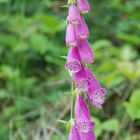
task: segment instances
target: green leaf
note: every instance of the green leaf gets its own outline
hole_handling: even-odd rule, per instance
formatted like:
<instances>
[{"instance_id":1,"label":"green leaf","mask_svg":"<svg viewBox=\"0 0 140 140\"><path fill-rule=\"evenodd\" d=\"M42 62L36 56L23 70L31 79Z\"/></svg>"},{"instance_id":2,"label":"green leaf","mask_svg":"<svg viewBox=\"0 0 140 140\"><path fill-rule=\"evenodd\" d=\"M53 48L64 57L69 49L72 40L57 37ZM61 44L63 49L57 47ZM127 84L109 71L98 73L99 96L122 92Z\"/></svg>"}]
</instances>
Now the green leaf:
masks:
<instances>
[{"instance_id":1,"label":"green leaf","mask_svg":"<svg viewBox=\"0 0 140 140\"><path fill-rule=\"evenodd\" d=\"M119 35L118 33L118 38L122 40L127 41L129 43L136 45L140 45L140 37L139 36L130 34L129 36L129 34L121 33Z\"/></svg>"},{"instance_id":2,"label":"green leaf","mask_svg":"<svg viewBox=\"0 0 140 140\"><path fill-rule=\"evenodd\" d=\"M51 139L52 140L61 140L60 136L59 136L56 134L54 134Z\"/></svg>"},{"instance_id":3,"label":"green leaf","mask_svg":"<svg viewBox=\"0 0 140 140\"><path fill-rule=\"evenodd\" d=\"M102 125L102 129L103 129L110 132L113 131L114 131L118 130L119 126L119 121L116 119L112 119L105 121Z\"/></svg>"},{"instance_id":4,"label":"green leaf","mask_svg":"<svg viewBox=\"0 0 140 140\"><path fill-rule=\"evenodd\" d=\"M7 139L8 140L8 132L9 134L8 127L6 125L2 124L0 126L0 139L2 140L6 140Z\"/></svg>"},{"instance_id":5,"label":"green leaf","mask_svg":"<svg viewBox=\"0 0 140 140\"><path fill-rule=\"evenodd\" d=\"M93 119L95 123L94 131L97 138L100 136L101 136L103 130L101 124L100 120L99 119L94 117Z\"/></svg>"},{"instance_id":6,"label":"green leaf","mask_svg":"<svg viewBox=\"0 0 140 140\"><path fill-rule=\"evenodd\" d=\"M139 59L136 63L136 73L139 78L140 76L140 61Z\"/></svg>"},{"instance_id":7,"label":"green leaf","mask_svg":"<svg viewBox=\"0 0 140 140\"><path fill-rule=\"evenodd\" d=\"M136 52L133 50L132 49L130 45L129 44L125 44L122 49L121 54L121 58L124 60L128 60L126 61L131 60L137 56Z\"/></svg>"},{"instance_id":8,"label":"green leaf","mask_svg":"<svg viewBox=\"0 0 140 140\"><path fill-rule=\"evenodd\" d=\"M0 99L13 99L14 97L14 95L9 93L6 89L1 89L0 92Z\"/></svg>"},{"instance_id":9,"label":"green leaf","mask_svg":"<svg viewBox=\"0 0 140 140\"><path fill-rule=\"evenodd\" d=\"M120 61L122 62L118 62L117 67L118 67L118 71L125 76L133 80L137 79L138 78L137 69L135 69L135 67L134 63L127 61Z\"/></svg>"},{"instance_id":10,"label":"green leaf","mask_svg":"<svg viewBox=\"0 0 140 140\"><path fill-rule=\"evenodd\" d=\"M11 79L19 76L19 70L18 69L14 69L9 65L2 65L0 68L0 78L9 79Z\"/></svg>"},{"instance_id":11,"label":"green leaf","mask_svg":"<svg viewBox=\"0 0 140 140\"><path fill-rule=\"evenodd\" d=\"M112 43L108 40L104 39L100 39L102 40L99 40L92 44L92 45L94 49L99 49L104 47L108 47L112 46Z\"/></svg>"},{"instance_id":12,"label":"green leaf","mask_svg":"<svg viewBox=\"0 0 140 140\"><path fill-rule=\"evenodd\" d=\"M9 0L0 0L0 3L5 3L9 2Z\"/></svg>"},{"instance_id":13,"label":"green leaf","mask_svg":"<svg viewBox=\"0 0 140 140\"><path fill-rule=\"evenodd\" d=\"M44 35L37 33L33 34L30 38L30 47L34 50L40 53L40 54L44 54L45 53L47 49L47 45L45 45L49 42L48 41Z\"/></svg>"},{"instance_id":14,"label":"green leaf","mask_svg":"<svg viewBox=\"0 0 140 140\"><path fill-rule=\"evenodd\" d=\"M124 105L126 109L126 110L129 115L133 120L138 119L140 119L140 100L139 102L140 96L140 89L138 89L133 92L129 102L125 102Z\"/></svg>"},{"instance_id":15,"label":"green leaf","mask_svg":"<svg viewBox=\"0 0 140 140\"><path fill-rule=\"evenodd\" d=\"M36 21L39 26L40 31L49 33L49 34L53 35L58 32L64 29L65 28L65 24L62 20L61 22L60 20L57 16L49 15L39 15L35 17L35 23Z\"/></svg>"},{"instance_id":16,"label":"green leaf","mask_svg":"<svg viewBox=\"0 0 140 140\"><path fill-rule=\"evenodd\" d=\"M15 102L15 107L19 112L20 110L20 112L29 110L35 108L37 104L36 101L26 97L21 97L23 98L18 98Z\"/></svg>"}]
</instances>

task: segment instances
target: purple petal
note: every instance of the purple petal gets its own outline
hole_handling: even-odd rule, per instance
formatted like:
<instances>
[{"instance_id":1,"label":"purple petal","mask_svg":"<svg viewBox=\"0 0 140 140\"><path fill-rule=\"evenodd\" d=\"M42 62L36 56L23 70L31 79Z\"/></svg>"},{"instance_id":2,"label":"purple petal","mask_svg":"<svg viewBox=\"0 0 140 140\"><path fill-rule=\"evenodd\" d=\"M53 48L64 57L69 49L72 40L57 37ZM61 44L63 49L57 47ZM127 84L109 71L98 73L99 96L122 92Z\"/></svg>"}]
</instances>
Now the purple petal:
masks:
<instances>
[{"instance_id":1,"label":"purple petal","mask_svg":"<svg viewBox=\"0 0 140 140\"><path fill-rule=\"evenodd\" d=\"M79 72L75 73L74 76L75 85L78 90L83 92L88 91L89 87L89 83L90 84L88 79L84 68L82 67Z\"/></svg>"},{"instance_id":2,"label":"purple petal","mask_svg":"<svg viewBox=\"0 0 140 140\"><path fill-rule=\"evenodd\" d=\"M74 127L71 127L71 128L68 140L80 140L80 138L78 130L77 131L76 127L72 126Z\"/></svg>"},{"instance_id":3,"label":"purple petal","mask_svg":"<svg viewBox=\"0 0 140 140\"><path fill-rule=\"evenodd\" d=\"M94 122L80 122L78 123L77 124L77 129L80 131L78 132L87 133L91 130L92 130L95 124Z\"/></svg>"},{"instance_id":4,"label":"purple petal","mask_svg":"<svg viewBox=\"0 0 140 140\"><path fill-rule=\"evenodd\" d=\"M66 35L65 39L66 37L66 42L67 46L76 46L77 44L77 38L75 33L75 29L74 25L70 24L68 24L66 31Z\"/></svg>"},{"instance_id":5,"label":"purple petal","mask_svg":"<svg viewBox=\"0 0 140 140\"><path fill-rule=\"evenodd\" d=\"M70 49L67 57L67 61L65 66L66 70L72 73L76 73L76 72L80 71L81 67L81 62L79 54L78 49L77 47L73 47L71 48Z\"/></svg>"},{"instance_id":6,"label":"purple petal","mask_svg":"<svg viewBox=\"0 0 140 140\"><path fill-rule=\"evenodd\" d=\"M83 18L81 16L80 22L76 27L76 34L79 39L84 39L88 37L89 36L89 32L88 27Z\"/></svg>"},{"instance_id":7,"label":"purple petal","mask_svg":"<svg viewBox=\"0 0 140 140\"><path fill-rule=\"evenodd\" d=\"M87 76L90 82L90 86L88 91L87 94L88 99L92 105L93 105L97 108L100 108L101 110L102 106L102 105L104 102L106 94L106 91L103 87L102 89L99 83L96 79L94 75L92 73L88 68L85 68L85 70L87 74Z\"/></svg>"},{"instance_id":8,"label":"purple petal","mask_svg":"<svg viewBox=\"0 0 140 140\"><path fill-rule=\"evenodd\" d=\"M86 70L87 77L90 83L90 88L92 88L96 89L100 88L100 85L98 81L93 74L89 68L85 67L85 72Z\"/></svg>"},{"instance_id":9,"label":"purple petal","mask_svg":"<svg viewBox=\"0 0 140 140\"><path fill-rule=\"evenodd\" d=\"M88 100L89 100L91 104L95 106L97 108L98 108L102 109L102 105L104 102L106 94L106 90L104 88L100 88L97 90L89 90L87 93Z\"/></svg>"},{"instance_id":10,"label":"purple petal","mask_svg":"<svg viewBox=\"0 0 140 140\"><path fill-rule=\"evenodd\" d=\"M67 46L76 46L77 44L77 38L75 33L75 29L74 25L70 24L68 24L66 31L66 38L65 36Z\"/></svg>"},{"instance_id":11,"label":"purple petal","mask_svg":"<svg viewBox=\"0 0 140 140\"><path fill-rule=\"evenodd\" d=\"M90 6L87 0L79 0L77 1L78 5L79 11L84 14L84 13L88 13L90 10Z\"/></svg>"},{"instance_id":12,"label":"purple petal","mask_svg":"<svg viewBox=\"0 0 140 140\"><path fill-rule=\"evenodd\" d=\"M72 3L69 8L68 17L68 19L69 23L74 24L78 24L80 20L80 16L78 8L73 4L75 3Z\"/></svg>"},{"instance_id":13,"label":"purple petal","mask_svg":"<svg viewBox=\"0 0 140 140\"><path fill-rule=\"evenodd\" d=\"M93 130L91 130L87 133L79 133L80 135L81 140L96 140L95 134L94 134Z\"/></svg>"},{"instance_id":14,"label":"purple petal","mask_svg":"<svg viewBox=\"0 0 140 140\"><path fill-rule=\"evenodd\" d=\"M78 46L80 57L81 57L81 61L84 63L89 64L94 62L94 55L91 49L87 40L83 39L84 40L80 40L79 47Z\"/></svg>"},{"instance_id":15,"label":"purple petal","mask_svg":"<svg viewBox=\"0 0 140 140\"><path fill-rule=\"evenodd\" d=\"M77 124L83 122L91 122L90 113L89 109L85 101L81 95L78 95L76 100L75 107L75 112L74 110L75 114L75 119Z\"/></svg>"}]
</instances>

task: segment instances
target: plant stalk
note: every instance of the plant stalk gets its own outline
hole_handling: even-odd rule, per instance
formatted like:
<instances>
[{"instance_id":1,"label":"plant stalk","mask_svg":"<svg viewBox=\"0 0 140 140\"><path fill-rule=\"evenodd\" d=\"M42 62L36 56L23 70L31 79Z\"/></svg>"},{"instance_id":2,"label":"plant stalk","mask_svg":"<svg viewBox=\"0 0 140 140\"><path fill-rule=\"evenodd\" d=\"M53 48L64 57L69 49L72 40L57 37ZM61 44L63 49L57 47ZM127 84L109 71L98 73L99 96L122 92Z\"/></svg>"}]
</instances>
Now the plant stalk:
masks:
<instances>
[{"instance_id":1,"label":"plant stalk","mask_svg":"<svg viewBox=\"0 0 140 140\"><path fill-rule=\"evenodd\" d=\"M70 3L75 3L75 0L68 0L68 5L72 4Z\"/></svg>"},{"instance_id":2,"label":"plant stalk","mask_svg":"<svg viewBox=\"0 0 140 140\"><path fill-rule=\"evenodd\" d=\"M74 98L73 94L74 90L74 85L73 78L71 78L71 119L74 119Z\"/></svg>"}]
</instances>

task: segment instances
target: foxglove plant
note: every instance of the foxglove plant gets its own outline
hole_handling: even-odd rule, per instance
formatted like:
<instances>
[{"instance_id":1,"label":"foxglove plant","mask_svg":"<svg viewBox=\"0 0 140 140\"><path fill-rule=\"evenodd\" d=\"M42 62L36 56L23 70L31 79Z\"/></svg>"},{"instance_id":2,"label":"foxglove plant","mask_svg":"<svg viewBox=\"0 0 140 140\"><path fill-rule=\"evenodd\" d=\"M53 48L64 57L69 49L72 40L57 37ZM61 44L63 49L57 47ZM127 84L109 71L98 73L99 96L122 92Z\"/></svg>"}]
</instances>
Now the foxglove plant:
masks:
<instances>
[{"instance_id":1,"label":"foxglove plant","mask_svg":"<svg viewBox=\"0 0 140 140\"><path fill-rule=\"evenodd\" d=\"M89 101L95 108L102 109L102 105L104 102L106 94L106 89L102 88L98 81L88 67L88 64L90 64L94 62L95 58L91 48L87 39L89 35L89 30L87 25L84 19L81 15L82 14L88 13L90 10L90 6L87 0L75 0L69 0L68 3L69 8L68 13L66 35L65 40L66 38L66 45L68 46L69 50L65 67L68 72L69 72L71 77L72 77L72 86L73 88L73 84L75 85L75 89L72 88L71 108L71 118L69 122L71 125L69 136L68 140L96 140L96 138L93 130L95 125L95 124L91 119L90 115L90 111L88 107L85 99L82 94L86 94L86 96Z\"/></svg>"}]
</instances>

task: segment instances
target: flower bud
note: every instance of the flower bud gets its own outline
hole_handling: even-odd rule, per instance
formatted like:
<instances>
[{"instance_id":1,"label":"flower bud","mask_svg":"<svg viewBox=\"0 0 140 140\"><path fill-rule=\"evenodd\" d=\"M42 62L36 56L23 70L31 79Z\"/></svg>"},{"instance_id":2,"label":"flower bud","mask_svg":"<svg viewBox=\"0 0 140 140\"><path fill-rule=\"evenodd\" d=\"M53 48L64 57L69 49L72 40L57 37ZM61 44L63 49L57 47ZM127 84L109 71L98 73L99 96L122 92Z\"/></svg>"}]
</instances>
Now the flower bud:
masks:
<instances>
[{"instance_id":1,"label":"flower bud","mask_svg":"<svg viewBox=\"0 0 140 140\"><path fill-rule=\"evenodd\" d=\"M74 24L78 24L80 20L80 16L78 8L76 7L74 3L72 3L69 8L68 17L68 19L69 23Z\"/></svg>"},{"instance_id":2,"label":"flower bud","mask_svg":"<svg viewBox=\"0 0 140 140\"><path fill-rule=\"evenodd\" d=\"M84 14L84 13L88 13L90 10L90 6L87 0L77 0L79 11Z\"/></svg>"}]
</instances>

